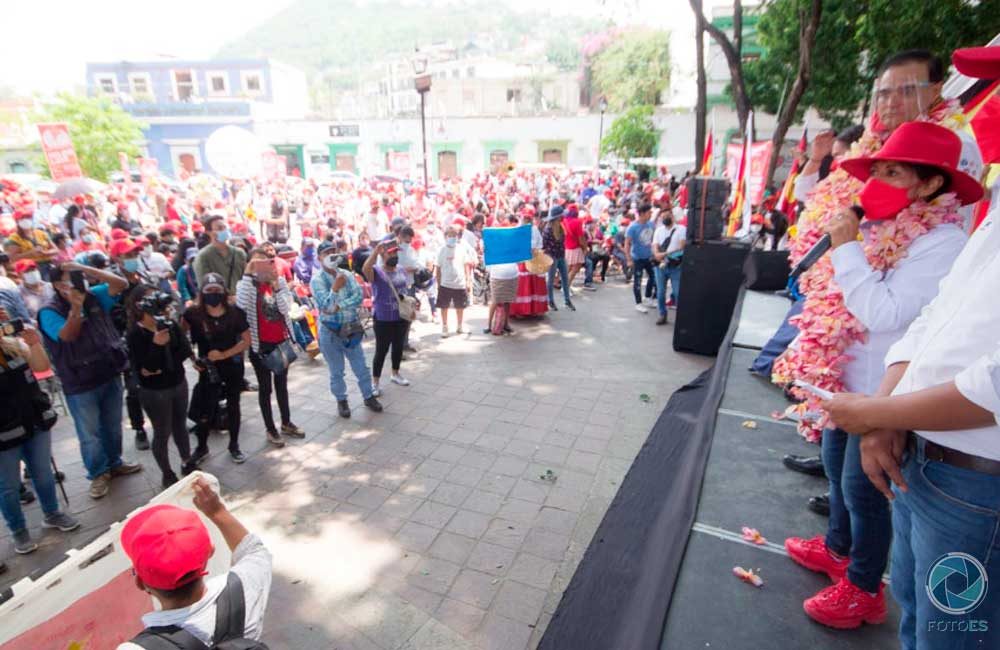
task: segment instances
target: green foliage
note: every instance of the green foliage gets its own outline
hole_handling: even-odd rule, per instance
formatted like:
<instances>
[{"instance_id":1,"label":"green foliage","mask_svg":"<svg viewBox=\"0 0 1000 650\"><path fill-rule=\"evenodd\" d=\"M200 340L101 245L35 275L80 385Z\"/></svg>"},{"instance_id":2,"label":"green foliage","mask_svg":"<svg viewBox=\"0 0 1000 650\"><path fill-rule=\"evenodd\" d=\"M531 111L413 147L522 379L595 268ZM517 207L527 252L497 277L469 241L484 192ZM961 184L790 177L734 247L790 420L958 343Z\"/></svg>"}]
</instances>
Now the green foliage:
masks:
<instances>
[{"instance_id":1,"label":"green foliage","mask_svg":"<svg viewBox=\"0 0 1000 650\"><path fill-rule=\"evenodd\" d=\"M562 36L558 36L549 40L546 46L546 60L562 71L573 71L579 68L581 61L581 53L579 45L573 40L568 39Z\"/></svg>"},{"instance_id":2,"label":"green foliage","mask_svg":"<svg viewBox=\"0 0 1000 650\"><path fill-rule=\"evenodd\" d=\"M611 153L624 160L637 157L650 157L655 153L659 139L659 133L652 119L655 108L651 105L639 105L630 109L624 114L614 120L607 134L601 141L601 155Z\"/></svg>"},{"instance_id":3,"label":"green foliage","mask_svg":"<svg viewBox=\"0 0 1000 650\"><path fill-rule=\"evenodd\" d=\"M33 115L33 122L64 122L68 124L70 135L82 170L85 176L101 181L107 181L109 174L120 169L118 153L123 152L133 158L141 153L138 144L143 138L142 131L143 125L106 97L85 97L61 92L54 102L46 104L41 111ZM41 155L37 166L47 175L49 170Z\"/></svg>"},{"instance_id":4,"label":"green foliage","mask_svg":"<svg viewBox=\"0 0 1000 650\"><path fill-rule=\"evenodd\" d=\"M925 48L945 57L958 47L983 44L1000 31L1000 2L996 0L943 0L932 2L920 0L825 0L814 52L811 81L795 115L798 122L807 108L813 107L837 129L858 121L861 107L872 87L878 67L890 54L906 49ZM786 83L790 88L797 70L799 47L799 16L809 5L808 0L772 0L764 6L758 26L758 40L766 53L762 58L743 64L748 93L754 106L771 113L777 112Z\"/></svg>"},{"instance_id":5,"label":"green foliage","mask_svg":"<svg viewBox=\"0 0 1000 650\"><path fill-rule=\"evenodd\" d=\"M598 96L603 94L612 110L624 110L630 106L658 104L660 95L669 85L670 75L669 34L663 31L637 30L624 33L599 53L593 61L593 82Z\"/></svg>"}]
</instances>

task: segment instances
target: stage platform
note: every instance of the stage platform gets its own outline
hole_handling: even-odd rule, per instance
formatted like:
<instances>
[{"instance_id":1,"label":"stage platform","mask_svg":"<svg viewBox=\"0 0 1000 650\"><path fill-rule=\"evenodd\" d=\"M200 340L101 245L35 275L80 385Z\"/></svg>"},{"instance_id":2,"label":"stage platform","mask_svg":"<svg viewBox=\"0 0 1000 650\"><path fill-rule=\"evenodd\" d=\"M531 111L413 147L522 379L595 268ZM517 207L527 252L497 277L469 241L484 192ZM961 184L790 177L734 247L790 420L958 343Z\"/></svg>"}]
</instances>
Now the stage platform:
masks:
<instances>
[{"instance_id":1,"label":"stage platform","mask_svg":"<svg viewBox=\"0 0 1000 650\"><path fill-rule=\"evenodd\" d=\"M737 311L714 368L674 395L636 460L585 555L542 642L541 648L668 650L722 649L751 650L778 648L883 650L897 647L898 609L889 597L890 619L883 625L842 632L814 623L802 610L802 601L831 583L826 577L801 568L788 558L782 545L786 537L825 534L827 520L807 510L806 499L826 491L826 480L790 472L780 462L785 453L815 454L819 448L802 440L792 423L772 417L788 405L780 389L747 371L751 361L782 320L791 302L773 294L745 292L736 306ZM732 575L734 565L757 571L766 583L759 590ZM743 525L758 529L769 542L761 547L740 539Z\"/></svg>"}]
</instances>

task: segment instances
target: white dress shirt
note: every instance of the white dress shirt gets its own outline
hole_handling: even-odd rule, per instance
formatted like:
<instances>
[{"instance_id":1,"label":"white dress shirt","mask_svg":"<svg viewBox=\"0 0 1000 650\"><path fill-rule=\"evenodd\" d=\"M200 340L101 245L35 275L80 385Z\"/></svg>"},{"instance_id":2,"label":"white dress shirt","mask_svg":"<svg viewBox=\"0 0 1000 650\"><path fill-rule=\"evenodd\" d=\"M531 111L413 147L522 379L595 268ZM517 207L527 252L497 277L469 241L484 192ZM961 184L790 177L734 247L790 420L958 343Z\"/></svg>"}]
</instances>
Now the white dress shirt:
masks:
<instances>
[{"instance_id":1,"label":"white dress shirt","mask_svg":"<svg viewBox=\"0 0 1000 650\"><path fill-rule=\"evenodd\" d=\"M939 225L910 243L906 256L891 269L883 273L872 269L867 260L860 242L851 242L840 246L831 252L835 282L842 290L846 307L867 329L864 341L851 344L845 352L850 358L844 366L843 382L848 391L869 394L877 390L884 372L884 359L889 348L905 334L907 328L937 293L939 282L948 272L967 239L961 229L954 225ZM862 226L862 232L866 238L870 236L870 229Z\"/></svg>"},{"instance_id":2,"label":"white dress shirt","mask_svg":"<svg viewBox=\"0 0 1000 650\"><path fill-rule=\"evenodd\" d=\"M913 323L903 338L890 349L885 360L886 366L907 361L911 364L892 394L905 394L953 381L962 395L979 406L992 412L1000 423L1000 279L1000 232L996 223L1000 217L1000 210L994 209L972 235L949 273L941 283L938 295ZM943 446L986 458L1000 460L1000 424L985 428L939 432L917 431L921 436Z\"/></svg>"}]
</instances>

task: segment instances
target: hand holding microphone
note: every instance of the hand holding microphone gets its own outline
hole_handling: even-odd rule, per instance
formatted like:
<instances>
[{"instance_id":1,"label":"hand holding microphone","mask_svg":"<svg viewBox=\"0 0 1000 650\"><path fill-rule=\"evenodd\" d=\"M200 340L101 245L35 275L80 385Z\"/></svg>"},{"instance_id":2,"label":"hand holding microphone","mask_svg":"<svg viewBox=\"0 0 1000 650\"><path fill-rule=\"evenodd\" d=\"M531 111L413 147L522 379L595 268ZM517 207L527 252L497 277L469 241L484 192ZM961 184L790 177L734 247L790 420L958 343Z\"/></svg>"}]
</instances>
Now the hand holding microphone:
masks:
<instances>
[{"instance_id":1,"label":"hand holding microphone","mask_svg":"<svg viewBox=\"0 0 1000 650\"><path fill-rule=\"evenodd\" d=\"M835 248L845 243L856 240L858 236L860 220L864 217L864 210L859 206L853 206L846 209L836 216L827 227L827 231L806 254L792 270L790 274L791 281L807 271L831 248Z\"/></svg>"}]
</instances>

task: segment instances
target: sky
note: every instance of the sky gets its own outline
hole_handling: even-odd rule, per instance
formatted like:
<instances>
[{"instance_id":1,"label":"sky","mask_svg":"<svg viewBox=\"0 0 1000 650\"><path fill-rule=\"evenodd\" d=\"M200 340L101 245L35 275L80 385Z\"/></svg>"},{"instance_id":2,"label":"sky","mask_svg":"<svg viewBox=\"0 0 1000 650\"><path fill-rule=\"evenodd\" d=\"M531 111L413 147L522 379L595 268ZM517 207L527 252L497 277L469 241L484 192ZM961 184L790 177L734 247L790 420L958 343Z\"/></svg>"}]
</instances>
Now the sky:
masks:
<instances>
[{"instance_id":1,"label":"sky","mask_svg":"<svg viewBox=\"0 0 1000 650\"><path fill-rule=\"evenodd\" d=\"M20 93L66 91L83 86L86 61L141 60L166 56L181 58L208 58L224 44L286 8L293 0L111 0L9 0L4 8L4 33L0 41L0 86L10 86ZM673 31L671 52L675 70L672 86L675 101L694 100L694 20L687 0L506 0L515 9L546 8L556 16L570 14L611 17L617 24L653 26ZM440 4L458 3L463 0L436 0ZM552 29L558 31L557 17Z\"/></svg>"}]
</instances>

